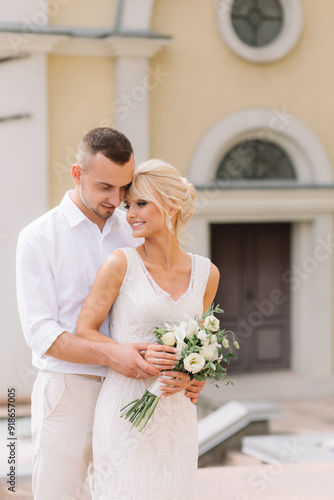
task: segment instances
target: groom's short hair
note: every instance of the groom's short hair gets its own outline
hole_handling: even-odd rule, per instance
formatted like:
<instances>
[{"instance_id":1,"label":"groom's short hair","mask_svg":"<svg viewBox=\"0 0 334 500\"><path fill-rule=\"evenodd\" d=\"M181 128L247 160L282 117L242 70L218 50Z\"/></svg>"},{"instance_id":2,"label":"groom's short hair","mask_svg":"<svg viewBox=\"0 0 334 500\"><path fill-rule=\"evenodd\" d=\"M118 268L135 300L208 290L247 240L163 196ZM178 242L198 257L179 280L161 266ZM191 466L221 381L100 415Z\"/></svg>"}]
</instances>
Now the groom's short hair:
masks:
<instances>
[{"instance_id":1,"label":"groom's short hair","mask_svg":"<svg viewBox=\"0 0 334 500\"><path fill-rule=\"evenodd\" d=\"M107 127L99 127L91 130L84 135L80 143L77 154L77 159L82 168L87 170L89 167L90 158L100 152L110 160L119 165L123 165L127 163L133 153L133 148L128 138L122 133L114 129Z\"/></svg>"}]
</instances>

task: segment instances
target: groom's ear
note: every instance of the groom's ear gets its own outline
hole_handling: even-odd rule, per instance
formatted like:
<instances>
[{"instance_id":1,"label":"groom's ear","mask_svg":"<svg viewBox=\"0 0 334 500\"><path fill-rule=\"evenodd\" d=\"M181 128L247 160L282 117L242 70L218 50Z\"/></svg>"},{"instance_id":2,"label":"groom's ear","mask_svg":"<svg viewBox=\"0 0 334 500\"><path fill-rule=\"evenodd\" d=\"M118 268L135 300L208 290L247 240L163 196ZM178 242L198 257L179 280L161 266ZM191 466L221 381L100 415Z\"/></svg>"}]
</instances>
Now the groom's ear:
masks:
<instances>
[{"instance_id":1,"label":"groom's ear","mask_svg":"<svg viewBox=\"0 0 334 500\"><path fill-rule=\"evenodd\" d=\"M82 167L78 164L74 164L72 167L72 172L71 170L72 177L76 185L80 185L81 183Z\"/></svg>"}]
</instances>

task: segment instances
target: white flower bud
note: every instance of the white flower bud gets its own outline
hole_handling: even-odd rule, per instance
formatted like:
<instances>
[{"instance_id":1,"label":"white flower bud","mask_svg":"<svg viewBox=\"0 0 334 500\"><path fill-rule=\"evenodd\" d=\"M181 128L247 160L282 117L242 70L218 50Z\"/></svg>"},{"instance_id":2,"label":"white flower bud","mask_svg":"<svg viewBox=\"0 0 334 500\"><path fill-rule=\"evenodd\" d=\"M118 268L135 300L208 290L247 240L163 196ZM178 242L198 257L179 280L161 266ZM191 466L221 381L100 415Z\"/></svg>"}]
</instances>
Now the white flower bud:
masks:
<instances>
[{"instance_id":1,"label":"white flower bud","mask_svg":"<svg viewBox=\"0 0 334 500\"><path fill-rule=\"evenodd\" d=\"M228 348L229 346L229 342L227 338L225 337L222 342L222 344L224 348Z\"/></svg>"},{"instance_id":2,"label":"white flower bud","mask_svg":"<svg viewBox=\"0 0 334 500\"><path fill-rule=\"evenodd\" d=\"M164 345L173 346L175 345L176 339L174 332L175 331L169 331L171 332L167 332L161 336L161 341L162 341Z\"/></svg>"}]
</instances>

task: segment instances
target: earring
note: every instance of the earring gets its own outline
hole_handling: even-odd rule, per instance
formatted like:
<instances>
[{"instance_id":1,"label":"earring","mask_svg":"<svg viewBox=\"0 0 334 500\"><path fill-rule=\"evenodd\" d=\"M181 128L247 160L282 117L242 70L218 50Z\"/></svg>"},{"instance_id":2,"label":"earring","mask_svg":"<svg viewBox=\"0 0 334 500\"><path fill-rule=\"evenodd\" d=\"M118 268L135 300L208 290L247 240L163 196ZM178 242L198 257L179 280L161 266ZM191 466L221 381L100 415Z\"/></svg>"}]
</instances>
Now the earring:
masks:
<instances>
[{"instance_id":1,"label":"earring","mask_svg":"<svg viewBox=\"0 0 334 500\"><path fill-rule=\"evenodd\" d=\"M166 225L168 229L168 230L172 231L172 227L171 216L169 215L167 220L166 221Z\"/></svg>"}]
</instances>

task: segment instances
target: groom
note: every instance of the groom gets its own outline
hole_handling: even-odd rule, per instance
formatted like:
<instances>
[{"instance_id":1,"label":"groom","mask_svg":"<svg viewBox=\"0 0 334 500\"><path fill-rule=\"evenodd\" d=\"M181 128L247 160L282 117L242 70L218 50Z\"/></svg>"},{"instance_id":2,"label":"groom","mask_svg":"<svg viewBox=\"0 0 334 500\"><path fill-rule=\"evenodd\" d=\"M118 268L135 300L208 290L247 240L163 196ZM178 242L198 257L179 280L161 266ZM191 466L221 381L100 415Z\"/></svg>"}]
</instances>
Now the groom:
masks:
<instances>
[{"instance_id":1,"label":"groom","mask_svg":"<svg viewBox=\"0 0 334 500\"><path fill-rule=\"evenodd\" d=\"M132 179L135 166L132 147L128 139L118 131L108 128L98 128L90 131L83 138L78 149L77 162L72 168L72 175L75 185L74 190L67 192L59 205L30 224L20 233L17 250L17 285L18 305L25 339L32 350L33 363L39 370L32 393L32 432L34 451L34 463L33 482L34 500L87 500L91 498L86 480L92 457L92 432L95 404L108 367L123 375L133 378L156 376L160 373L145 361L139 352L146 349L147 344L119 344L89 341L74 335L78 315L93 283L97 271L108 254L120 247L135 246L142 242L133 238L123 212L117 209ZM195 403L204 384L195 382L186 394ZM104 335L109 336L108 318L99 329Z\"/></svg>"}]
</instances>

